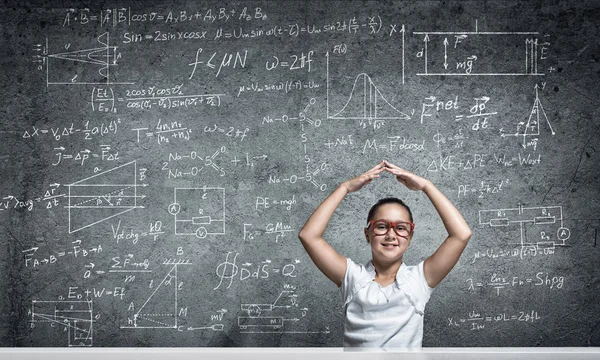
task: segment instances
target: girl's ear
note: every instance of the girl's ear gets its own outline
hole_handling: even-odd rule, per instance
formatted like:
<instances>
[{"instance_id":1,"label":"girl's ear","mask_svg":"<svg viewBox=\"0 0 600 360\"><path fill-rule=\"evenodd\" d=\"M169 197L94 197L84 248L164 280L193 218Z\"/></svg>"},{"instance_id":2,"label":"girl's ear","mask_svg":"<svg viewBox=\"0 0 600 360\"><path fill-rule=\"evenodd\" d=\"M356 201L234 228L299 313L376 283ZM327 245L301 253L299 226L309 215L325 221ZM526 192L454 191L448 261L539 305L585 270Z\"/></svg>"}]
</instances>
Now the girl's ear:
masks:
<instances>
[{"instance_id":1,"label":"girl's ear","mask_svg":"<svg viewBox=\"0 0 600 360\"><path fill-rule=\"evenodd\" d=\"M364 233L367 243L369 243L368 230L368 228L364 228Z\"/></svg>"}]
</instances>

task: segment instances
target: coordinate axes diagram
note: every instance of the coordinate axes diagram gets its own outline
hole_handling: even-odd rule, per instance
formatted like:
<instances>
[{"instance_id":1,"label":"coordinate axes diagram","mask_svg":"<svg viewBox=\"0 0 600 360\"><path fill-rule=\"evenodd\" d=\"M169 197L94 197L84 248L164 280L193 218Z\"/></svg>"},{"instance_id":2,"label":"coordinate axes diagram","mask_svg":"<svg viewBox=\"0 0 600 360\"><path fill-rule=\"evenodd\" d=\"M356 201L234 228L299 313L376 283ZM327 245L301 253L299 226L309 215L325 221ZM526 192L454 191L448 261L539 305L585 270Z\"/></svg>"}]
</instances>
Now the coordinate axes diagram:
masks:
<instances>
[{"instance_id":1,"label":"coordinate axes diagram","mask_svg":"<svg viewBox=\"0 0 600 360\"><path fill-rule=\"evenodd\" d=\"M136 160L102 172L68 185L68 213L69 233L74 233L135 209L145 207L138 204L138 199L143 199L146 195L138 195L138 187L147 185L137 183L137 171Z\"/></svg>"},{"instance_id":2,"label":"coordinate axes diagram","mask_svg":"<svg viewBox=\"0 0 600 360\"><path fill-rule=\"evenodd\" d=\"M399 110L390 103L377 87L369 75L365 73L361 73L356 76L351 90L347 99L341 109L336 111L330 109L330 89L329 64L329 55L327 55L327 113L327 119L338 120L344 120L355 119L370 122L380 120L409 120L410 116Z\"/></svg>"}]
</instances>

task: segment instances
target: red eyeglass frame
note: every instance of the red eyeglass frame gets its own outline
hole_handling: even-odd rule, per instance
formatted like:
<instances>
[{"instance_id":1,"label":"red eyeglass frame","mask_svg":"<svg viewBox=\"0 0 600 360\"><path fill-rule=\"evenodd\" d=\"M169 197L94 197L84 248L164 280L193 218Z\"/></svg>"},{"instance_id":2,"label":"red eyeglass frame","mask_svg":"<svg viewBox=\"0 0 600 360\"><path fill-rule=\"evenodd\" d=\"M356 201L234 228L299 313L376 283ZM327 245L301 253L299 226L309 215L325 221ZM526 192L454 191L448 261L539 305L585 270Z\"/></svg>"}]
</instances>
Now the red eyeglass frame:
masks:
<instances>
[{"instance_id":1,"label":"red eyeglass frame","mask_svg":"<svg viewBox=\"0 0 600 360\"><path fill-rule=\"evenodd\" d=\"M409 236L413 234L415 226L415 224L411 222L403 221L391 222L386 220L380 219L374 219L369 221L369 225L368 228L370 228L373 232L373 224L376 222L385 222L389 224L391 228L393 228L395 233L399 236L404 238L408 238L404 236L397 233L396 225L400 223L405 224L409 224L411 228L411 230L409 234Z\"/></svg>"}]
</instances>

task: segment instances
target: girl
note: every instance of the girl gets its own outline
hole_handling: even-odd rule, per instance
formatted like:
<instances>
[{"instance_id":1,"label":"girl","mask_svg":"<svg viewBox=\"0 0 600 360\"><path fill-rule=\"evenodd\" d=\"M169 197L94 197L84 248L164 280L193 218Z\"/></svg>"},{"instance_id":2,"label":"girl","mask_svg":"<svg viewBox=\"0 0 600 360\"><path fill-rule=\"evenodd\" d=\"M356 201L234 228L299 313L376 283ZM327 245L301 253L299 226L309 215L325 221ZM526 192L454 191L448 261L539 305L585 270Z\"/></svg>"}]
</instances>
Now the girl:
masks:
<instances>
[{"instance_id":1,"label":"girl","mask_svg":"<svg viewBox=\"0 0 600 360\"><path fill-rule=\"evenodd\" d=\"M457 262L471 236L471 231L462 216L447 198L429 181L384 160L363 174L344 182L325 199L313 213L299 233L299 237L305 249L319 270L339 287L343 299L346 318L344 328L344 346L387 347L401 347L420 348L422 344L424 307L432 291L450 271ZM448 233L446 239L434 253L416 266L408 266L401 261L412 239L415 225L409 208L401 200L394 198L381 199L369 212L364 234L371 248L372 260L365 265L359 265L335 251L323 238L324 231L333 213L348 193L357 191L385 171L390 173L410 190L424 191L437 211Z\"/></svg>"}]
</instances>

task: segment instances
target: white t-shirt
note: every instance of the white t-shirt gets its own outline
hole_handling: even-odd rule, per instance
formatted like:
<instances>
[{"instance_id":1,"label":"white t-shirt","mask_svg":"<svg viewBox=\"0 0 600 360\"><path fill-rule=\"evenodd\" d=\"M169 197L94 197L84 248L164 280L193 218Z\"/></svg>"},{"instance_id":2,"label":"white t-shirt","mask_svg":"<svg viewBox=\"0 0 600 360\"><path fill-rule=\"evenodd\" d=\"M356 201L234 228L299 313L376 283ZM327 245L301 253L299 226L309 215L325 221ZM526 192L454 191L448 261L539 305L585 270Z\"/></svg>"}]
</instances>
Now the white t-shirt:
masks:
<instances>
[{"instance_id":1,"label":"white t-shirt","mask_svg":"<svg viewBox=\"0 0 600 360\"><path fill-rule=\"evenodd\" d=\"M402 263L396 276L396 281L388 286L384 287L374 281L376 273L373 263L369 261L366 265L358 265L347 257L347 269L340 290L344 304L345 315L344 336L344 347L389 347L418 348L422 347L424 309L433 289L428 286L423 270L423 261L415 266L408 266Z\"/></svg>"}]
</instances>

